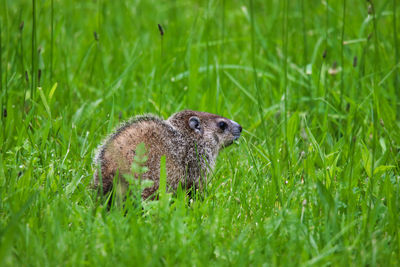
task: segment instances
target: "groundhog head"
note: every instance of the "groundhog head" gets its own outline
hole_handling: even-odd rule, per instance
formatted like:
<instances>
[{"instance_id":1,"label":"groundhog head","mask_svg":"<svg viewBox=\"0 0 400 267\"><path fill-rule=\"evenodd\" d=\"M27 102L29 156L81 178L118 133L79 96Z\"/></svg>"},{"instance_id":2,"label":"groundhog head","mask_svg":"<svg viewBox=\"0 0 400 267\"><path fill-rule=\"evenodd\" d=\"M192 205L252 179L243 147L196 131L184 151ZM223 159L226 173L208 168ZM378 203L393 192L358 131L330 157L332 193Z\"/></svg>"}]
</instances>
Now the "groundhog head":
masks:
<instances>
[{"instance_id":1,"label":"groundhog head","mask_svg":"<svg viewBox=\"0 0 400 267\"><path fill-rule=\"evenodd\" d=\"M223 117L213 114L202 112L188 110L184 110L171 116L168 120L173 126L191 137L201 143L207 143L209 148L215 148L217 153L221 149L232 144L236 140L240 137L242 128L238 123Z\"/></svg>"}]
</instances>

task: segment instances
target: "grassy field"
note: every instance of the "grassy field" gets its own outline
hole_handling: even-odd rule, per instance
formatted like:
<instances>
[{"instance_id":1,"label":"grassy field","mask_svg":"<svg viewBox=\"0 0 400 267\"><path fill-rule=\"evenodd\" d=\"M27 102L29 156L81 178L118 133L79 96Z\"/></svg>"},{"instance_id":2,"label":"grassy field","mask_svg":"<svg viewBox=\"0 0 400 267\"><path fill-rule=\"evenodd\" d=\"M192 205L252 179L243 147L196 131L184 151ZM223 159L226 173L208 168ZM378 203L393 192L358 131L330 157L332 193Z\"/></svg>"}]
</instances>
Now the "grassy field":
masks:
<instances>
[{"instance_id":1,"label":"grassy field","mask_svg":"<svg viewBox=\"0 0 400 267\"><path fill-rule=\"evenodd\" d=\"M301 0L267 1L149 1L43 1L1 0L0 5L0 52L1 100L0 143L0 266L117 265L192 265L196 266L229 265L400 266L400 260L400 39L400 4L398 0L366 1ZM106 201L90 188L93 174L92 160L96 148L104 137L122 121L134 115L151 112L166 118L172 113L186 108L216 113L239 122L245 128L239 145L229 147L220 154L216 168L205 190L189 201L182 190L157 202L128 200L125 206L113 206L108 211ZM157 24L162 24L164 35L160 35Z\"/></svg>"}]
</instances>

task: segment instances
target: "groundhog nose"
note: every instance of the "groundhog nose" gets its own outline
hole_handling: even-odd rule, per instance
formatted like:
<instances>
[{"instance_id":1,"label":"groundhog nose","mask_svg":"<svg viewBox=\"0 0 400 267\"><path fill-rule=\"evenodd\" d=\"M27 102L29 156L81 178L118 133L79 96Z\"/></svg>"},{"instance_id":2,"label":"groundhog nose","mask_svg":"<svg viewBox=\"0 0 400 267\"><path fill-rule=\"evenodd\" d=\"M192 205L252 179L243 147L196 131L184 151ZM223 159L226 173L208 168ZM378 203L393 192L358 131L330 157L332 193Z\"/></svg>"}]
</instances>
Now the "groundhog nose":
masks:
<instances>
[{"instance_id":1,"label":"groundhog nose","mask_svg":"<svg viewBox=\"0 0 400 267\"><path fill-rule=\"evenodd\" d=\"M231 130L232 135L233 133L234 139L235 140L237 140L239 138L242 131L242 129L241 125L233 121L230 122L232 123Z\"/></svg>"},{"instance_id":2,"label":"groundhog nose","mask_svg":"<svg viewBox=\"0 0 400 267\"><path fill-rule=\"evenodd\" d=\"M240 135L242 131L242 129L241 125L237 124L233 131L235 135Z\"/></svg>"},{"instance_id":3,"label":"groundhog nose","mask_svg":"<svg viewBox=\"0 0 400 267\"><path fill-rule=\"evenodd\" d=\"M235 127L233 128L232 132L234 139L235 140L239 139L240 135L241 135L242 129L241 125L240 125L236 123Z\"/></svg>"}]
</instances>

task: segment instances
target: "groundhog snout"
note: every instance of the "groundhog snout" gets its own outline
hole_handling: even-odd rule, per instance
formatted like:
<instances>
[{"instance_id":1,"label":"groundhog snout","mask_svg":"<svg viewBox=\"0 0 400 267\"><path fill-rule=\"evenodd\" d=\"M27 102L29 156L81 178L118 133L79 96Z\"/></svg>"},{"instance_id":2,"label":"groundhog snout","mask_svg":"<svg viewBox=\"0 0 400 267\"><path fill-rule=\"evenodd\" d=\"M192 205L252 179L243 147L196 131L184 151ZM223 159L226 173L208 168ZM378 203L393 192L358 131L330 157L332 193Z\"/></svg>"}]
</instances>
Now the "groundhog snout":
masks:
<instances>
[{"instance_id":1,"label":"groundhog snout","mask_svg":"<svg viewBox=\"0 0 400 267\"><path fill-rule=\"evenodd\" d=\"M236 140L240 137L242 130L242 129L241 125L237 124L239 123L233 122L232 133L234 137L234 140Z\"/></svg>"}]
</instances>

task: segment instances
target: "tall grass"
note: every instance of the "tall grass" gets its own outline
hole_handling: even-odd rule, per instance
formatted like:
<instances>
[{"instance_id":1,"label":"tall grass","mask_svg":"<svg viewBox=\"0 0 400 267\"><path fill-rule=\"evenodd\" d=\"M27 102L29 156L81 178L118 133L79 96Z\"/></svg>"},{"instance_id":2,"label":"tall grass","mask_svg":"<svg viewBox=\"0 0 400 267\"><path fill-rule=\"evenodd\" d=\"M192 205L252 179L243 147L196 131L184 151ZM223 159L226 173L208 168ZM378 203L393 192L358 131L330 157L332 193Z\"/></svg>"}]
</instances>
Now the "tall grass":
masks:
<instances>
[{"instance_id":1,"label":"tall grass","mask_svg":"<svg viewBox=\"0 0 400 267\"><path fill-rule=\"evenodd\" d=\"M49 66L50 72L50 83L52 83L53 79L53 62L54 44L54 0L51 0L51 5L50 9L52 10L50 12L51 28L50 38L51 36L50 45L50 68Z\"/></svg>"},{"instance_id":2,"label":"tall grass","mask_svg":"<svg viewBox=\"0 0 400 267\"><path fill-rule=\"evenodd\" d=\"M3 52L2 47L3 43L2 36L2 21L0 21L0 91L2 95L1 108L1 112L3 112L4 105L3 100L4 102L3 93L3 69L2 64ZM2 117L2 122L3 120L3 115Z\"/></svg>"},{"instance_id":3,"label":"tall grass","mask_svg":"<svg viewBox=\"0 0 400 267\"><path fill-rule=\"evenodd\" d=\"M37 63L36 56L37 51L36 38L36 1L32 0L32 17L31 15L32 21L31 42L31 92L30 96L33 101L34 99L34 95L36 84L37 79L36 78Z\"/></svg>"},{"instance_id":4,"label":"tall grass","mask_svg":"<svg viewBox=\"0 0 400 267\"><path fill-rule=\"evenodd\" d=\"M160 24L158 24L158 28L160 33L160 55L158 67L158 72L157 70L158 76L157 74L158 78L159 96L159 107L158 114L161 116L163 100L163 84L162 86L163 80L162 81L163 74L162 76L163 68L164 53L163 44L164 30Z\"/></svg>"},{"instance_id":5,"label":"tall grass","mask_svg":"<svg viewBox=\"0 0 400 267\"><path fill-rule=\"evenodd\" d=\"M267 1L134 1L124 2L102 1L38 1L4 0L0 12L0 66L2 115L0 137L0 266L34 265L262 265L367 265L398 266L400 261L399 215L400 211L400 149L398 73L398 5L396 1ZM179 188L175 194L162 193L162 201L140 201L140 185L131 188L132 196L121 205L107 195L103 197L90 187L94 169L92 162L94 152L101 141L119 122L137 114L152 112L165 116L186 108L218 113L240 123L244 130L239 143L222 151L206 188L189 199L185 191ZM164 39L157 30L157 24L162 24L166 34Z\"/></svg>"},{"instance_id":6,"label":"tall grass","mask_svg":"<svg viewBox=\"0 0 400 267\"><path fill-rule=\"evenodd\" d=\"M394 0L393 3L393 43L395 52L394 63L397 64L398 64L399 60L399 49L398 40L397 33L398 35L397 26L397 2ZM399 83L399 79L400 79L398 75L398 67L396 67L394 71L395 71L394 76L395 74L394 84L394 88L398 88Z\"/></svg>"},{"instance_id":7,"label":"tall grass","mask_svg":"<svg viewBox=\"0 0 400 267\"><path fill-rule=\"evenodd\" d=\"M344 90L344 47L344 37L345 33L346 17L346 0L343 0L343 4L342 23L341 38L340 43L341 49L340 53L341 59L341 67L342 69L341 74L341 78L340 97L340 108L342 107Z\"/></svg>"}]
</instances>

